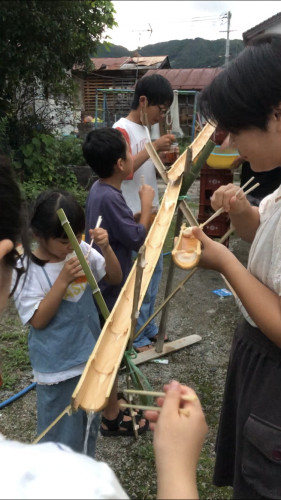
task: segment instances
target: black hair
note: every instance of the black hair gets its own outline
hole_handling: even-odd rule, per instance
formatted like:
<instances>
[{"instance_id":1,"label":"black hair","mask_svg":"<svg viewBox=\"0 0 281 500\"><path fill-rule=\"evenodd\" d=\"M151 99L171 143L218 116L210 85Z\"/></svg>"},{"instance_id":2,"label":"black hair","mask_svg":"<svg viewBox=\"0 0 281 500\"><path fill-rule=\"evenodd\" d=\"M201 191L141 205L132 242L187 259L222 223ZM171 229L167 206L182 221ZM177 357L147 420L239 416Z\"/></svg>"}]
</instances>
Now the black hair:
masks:
<instances>
[{"instance_id":1,"label":"black hair","mask_svg":"<svg viewBox=\"0 0 281 500\"><path fill-rule=\"evenodd\" d=\"M166 78L161 75L157 74L151 74L153 75L144 76L139 80L136 85L132 102L131 109L137 109L139 105L139 100L140 96L146 96L148 101L148 105L165 105L169 108L173 101L173 91L170 82Z\"/></svg>"},{"instance_id":2,"label":"black hair","mask_svg":"<svg viewBox=\"0 0 281 500\"><path fill-rule=\"evenodd\" d=\"M35 236L42 238L46 241L50 238L60 238L67 239L67 237L56 211L62 207L75 235L83 233L85 226L85 216L84 211L73 196L68 192L60 190L48 190L43 192L37 197L31 218L30 225Z\"/></svg>"},{"instance_id":3,"label":"black hair","mask_svg":"<svg viewBox=\"0 0 281 500\"><path fill-rule=\"evenodd\" d=\"M15 179L8 157L4 155L0 152L0 212L1 216L0 221L0 240L9 239L13 242L15 248L10 251L3 259L6 265L12 268L16 267L19 256L16 246L22 244L23 250L26 256L29 256L30 252L27 225L27 210L18 185Z\"/></svg>"},{"instance_id":4,"label":"black hair","mask_svg":"<svg viewBox=\"0 0 281 500\"><path fill-rule=\"evenodd\" d=\"M126 141L122 133L117 129L106 127L105 128L97 129L88 133L82 147L84 157L88 164L97 175L101 178L107 178L113 175L114 171L114 167L120 158L126 160Z\"/></svg>"},{"instance_id":5,"label":"black hair","mask_svg":"<svg viewBox=\"0 0 281 500\"><path fill-rule=\"evenodd\" d=\"M266 130L269 118L272 112L281 102L281 37L277 35L267 35L253 40L252 44L245 47L241 53L226 67L217 76L199 95L199 110L207 121L215 123L220 128L232 133L256 127L262 130Z\"/></svg>"}]
</instances>

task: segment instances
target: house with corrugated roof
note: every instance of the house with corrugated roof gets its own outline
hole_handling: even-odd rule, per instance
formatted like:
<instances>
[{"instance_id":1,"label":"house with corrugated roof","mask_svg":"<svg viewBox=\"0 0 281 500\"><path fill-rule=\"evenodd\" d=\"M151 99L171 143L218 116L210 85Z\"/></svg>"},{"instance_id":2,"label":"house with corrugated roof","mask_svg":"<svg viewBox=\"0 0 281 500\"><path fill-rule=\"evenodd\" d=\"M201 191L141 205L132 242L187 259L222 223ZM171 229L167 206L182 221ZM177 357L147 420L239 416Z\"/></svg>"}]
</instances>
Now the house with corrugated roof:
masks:
<instances>
[{"instance_id":1,"label":"house with corrugated roof","mask_svg":"<svg viewBox=\"0 0 281 500\"><path fill-rule=\"evenodd\" d=\"M194 115L196 94L212 81L222 68L171 69L168 56L162 56L144 57L138 54L133 57L105 58L90 58L94 65L94 70L83 76L82 93L83 108L81 112L81 121L88 115L92 116L97 126L110 126L121 117L128 114L135 85L138 79L145 75L159 73L169 80L173 89L178 93L180 123L186 134L192 126Z\"/></svg>"},{"instance_id":2,"label":"house with corrugated roof","mask_svg":"<svg viewBox=\"0 0 281 500\"><path fill-rule=\"evenodd\" d=\"M186 136L193 136L196 116L197 99L199 92L213 80L222 69L220 66L215 68L199 68L177 69L170 69L148 70L146 75L159 74L166 78L170 83L173 90L177 92L179 116L179 120L181 128ZM164 132L163 123L161 132Z\"/></svg>"},{"instance_id":3,"label":"house with corrugated roof","mask_svg":"<svg viewBox=\"0 0 281 500\"><path fill-rule=\"evenodd\" d=\"M86 74L78 68L74 68L73 74L82 81L82 97L83 107L81 111L82 122L85 116L89 115L100 120L107 123L115 121L126 114L130 106L133 89L138 79L142 77L149 69L165 69L170 68L170 65L168 56L162 56L144 57L137 53L133 57L103 58L91 58L94 69Z\"/></svg>"},{"instance_id":4,"label":"house with corrugated roof","mask_svg":"<svg viewBox=\"0 0 281 500\"><path fill-rule=\"evenodd\" d=\"M242 34L244 42L246 46L253 38L256 38L265 34L281 34L281 12L271 17L246 31Z\"/></svg>"},{"instance_id":5,"label":"house with corrugated roof","mask_svg":"<svg viewBox=\"0 0 281 500\"><path fill-rule=\"evenodd\" d=\"M96 122L100 122L102 126L111 126L117 119L128 114L134 87L138 79L145 75L160 74L169 80L173 90L177 92L180 126L188 136L194 123L194 116L196 112L196 103L199 92L214 79L222 69L221 67L209 68L171 69L168 56L144 57L137 53L132 57L127 56L116 58L91 58L94 65L94 70L86 74L77 69L72 72L81 79L82 100L81 119L90 114ZM281 12L243 33L243 39L246 46L252 38L267 33L281 33Z\"/></svg>"}]
</instances>

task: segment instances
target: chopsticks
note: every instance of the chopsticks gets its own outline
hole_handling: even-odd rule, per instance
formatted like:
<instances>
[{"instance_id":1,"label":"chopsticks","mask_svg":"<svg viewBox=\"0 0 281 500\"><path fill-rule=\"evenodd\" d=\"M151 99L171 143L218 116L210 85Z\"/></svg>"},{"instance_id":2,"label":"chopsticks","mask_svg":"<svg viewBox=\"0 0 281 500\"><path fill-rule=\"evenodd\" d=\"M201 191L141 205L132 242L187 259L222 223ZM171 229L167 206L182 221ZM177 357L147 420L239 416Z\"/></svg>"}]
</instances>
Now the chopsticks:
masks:
<instances>
[{"instance_id":1,"label":"chopsticks","mask_svg":"<svg viewBox=\"0 0 281 500\"><path fill-rule=\"evenodd\" d=\"M133 394L142 395L146 395L156 397L165 397L166 394L164 392L152 391L147 391L131 389L126 389L125 388L124 393L131 395ZM149 406L136 404L126 403L119 403L119 406L123 408L128 408L146 410L156 411L161 412L162 408L163 407L153 406ZM181 398L184 401L190 401L190 402L198 400L197 396L194 396L182 395ZM190 412L187 408L180 408L178 412L186 416L189 416Z\"/></svg>"},{"instance_id":2,"label":"chopsticks","mask_svg":"<svg viewBox=\"0 0 281 500\"><path fill-rule=\"evenodd\" d=\"M242 186L241 186L235 194L236 197L242 190L244 193L245 196L255 189L261 184L259 183L257 183L255 184L246 191L243 191L243 190L253 179L254 181L254 177L252 177ZM212 220L224 212L224 208L222 207L221 207L209 218L201 224L199 226L201 229L206 225Z\"/></svg>"},{"instance_id":3,"label":"chopsticks","mask_svg":"<svg viewBox=\"0 0 281 500\"><path fill-rule=\"evenodd\" d=\"M119 406L122 408L129 408L142 410L151 411L156 411L161 412L162 408L163 407L153 406L148 406L136 404L119 403ZM186 416L189 416L190 414L189 410L184 408L179 408L179 413L180 413Z\"/></svg>"},{"instance_id":4,"label":"chopsticks","mask_svg":"<svg viewBox=\"0 0 281 500\"><path fill-rule=\"evenodd\" d=\"M94 241L94 240L92 237L90 244L90 246L86 255L85 254L85 258L88 258L89 255ZM97 222L95 228L99 228L101 224L102 220L102 216L99 216L97 220Z\"/></svg>"}]
</instances>

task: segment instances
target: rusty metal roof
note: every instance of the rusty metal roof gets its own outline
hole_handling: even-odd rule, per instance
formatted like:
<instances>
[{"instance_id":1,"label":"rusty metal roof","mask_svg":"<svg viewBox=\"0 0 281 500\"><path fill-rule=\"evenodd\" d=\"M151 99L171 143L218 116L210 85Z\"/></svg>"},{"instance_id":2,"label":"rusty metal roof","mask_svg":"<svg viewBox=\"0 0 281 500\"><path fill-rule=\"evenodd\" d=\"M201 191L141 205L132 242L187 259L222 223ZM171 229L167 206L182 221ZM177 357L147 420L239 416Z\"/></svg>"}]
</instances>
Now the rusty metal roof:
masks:
<instances>
[{"instance_id":1,"label":"rusty metal roof","mask_svg":"<svg viewBox=\"0 0 281 500\"><path fill-rule=\"evenodd\" d=\"M133 69L139 66L143 66L147 67L151 66L158 67L164 63L168 61L168 56L158 56L146 57L142 56L136 57L125 56L117 58L91 58L96 70L119 70L132 68Z\"/></svg>"},{"instance_id":2,"label":"rusty metal roof","mask_svg":"<svg viewBox=\"0 0 281 500\"><path fill-rule=\"evenodd\" d=\"M151 75L155 73L159 74L166 78L170 83L173 90L201 90L210 83L217 75L222 69L220 66L216 68L201 68L179 69L168 69L148 70L145 75L146 76Z\"/></svg>"}]
</instances>

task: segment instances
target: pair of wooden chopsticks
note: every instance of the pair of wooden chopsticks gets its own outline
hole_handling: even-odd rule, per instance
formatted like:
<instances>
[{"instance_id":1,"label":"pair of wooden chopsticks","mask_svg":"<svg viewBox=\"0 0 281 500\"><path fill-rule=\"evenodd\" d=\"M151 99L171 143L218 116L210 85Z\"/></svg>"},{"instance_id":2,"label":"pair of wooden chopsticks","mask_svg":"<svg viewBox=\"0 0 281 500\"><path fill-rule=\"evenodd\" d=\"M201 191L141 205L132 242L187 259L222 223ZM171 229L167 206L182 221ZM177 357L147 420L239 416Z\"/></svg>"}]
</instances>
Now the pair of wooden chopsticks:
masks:
<instances>
[{"instance_id":1,"label":"pair of wooden chopsticks","mask_svg":"<svg viewBox=\"0 0 281 500\"><path fill-rule=\"evenodd\" d=\"M261 184L257 183L250 188L246 191L243 191L246 186L252 181L254 180L254 177L252 177L242 186L241 186L235 194L236 197L242 190L244 193L244 195L246 195L252 191L260 185ZM202 229L205 225L206 225L212 220L224 212L224 208L222 207L221 207L208 219L198 226Z\"/></svg>"},{"instance_id":2,"label":"pair of wooden chopsticks","mask_svg":"<svg viewBox=\"0 0 281 500\"><path fill-rule=\"evenodd\" d=\"M88 258L94 241L94 239L91 239L90 246L86 255L85 258ZM97 220L97 222L95 228L99 228L102 221L102 216L99 216Z\"/></svg>"},{"instance_id":3,"label":"pair of wooden chopsticks","mask_svg":"<svg viewBox=\"0 0 281 500\"><path fill-rule=\"evenodd\" d=\"M128 408L144 410L148 410L161 412L162 408L163 407L153 406L149 406L136 404L126 403L119 403L119 406L123 408ZM165 397L165 393L163 392L151 391L147 391L131 389L126 389L125 388L124 393L131 395L135 394L140 395L146 395L156 397ZM190 401L190 402L198 400L197 396L192 396L182 395L181 398L184 401ZM184 408L180 408L178 412L188 417L190 413L188 409Z\"/></svg>"}]
</instances>

